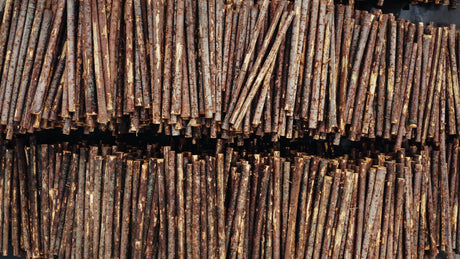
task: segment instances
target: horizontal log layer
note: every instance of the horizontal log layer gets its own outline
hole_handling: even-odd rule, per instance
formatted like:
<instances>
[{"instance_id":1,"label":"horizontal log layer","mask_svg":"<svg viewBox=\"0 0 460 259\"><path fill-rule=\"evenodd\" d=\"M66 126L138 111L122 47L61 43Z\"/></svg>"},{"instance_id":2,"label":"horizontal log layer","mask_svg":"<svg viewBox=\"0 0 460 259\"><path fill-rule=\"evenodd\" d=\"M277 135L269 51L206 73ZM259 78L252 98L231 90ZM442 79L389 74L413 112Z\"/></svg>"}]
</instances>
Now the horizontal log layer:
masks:
<instances>
[{"instance_id":1,"label":"horizontal log layer","mask_svg":"<svg viewBox=\"0 0 460 259\"><path fill-rule=\"evenodd\" d=\"M427 4L442 5L446 5L450 7L451 8L457 8L458 6L458 1L456 0L411 0L410 3L413 4ZM384 5L384 0L378 0L377 5L382 6ZM357 0L360 1L366 1L364 0ZM342 2L346 2L344 1L339 1Z\"/></svg>"},{"instance_id":2,"label":"horizontal log layer","mask_svg":"<svg viewBox=\"0 0 460 259\"><path fill-rule=\"evenodd\" d=\"M121 0L107 1L57 1L57 6L46 0L10 1L0 5L0 128L11 140L14 134L60 128L66 134L81 127L88 134L98 128L115 134L146 131L154 126L167 135L191 137L194 128L213 138L232 138L236 136L267 135L274 141L312 136L316 139L326 139L328 135L333 136L337 145L342 137L354 140L380 137L394 141L399 148L406 140L440 143L441 128L449 135L458 136L460 127L459 34L455 25L435 28L432 24L413 23L376 10L369 12L355 9L353 5L335 4L333 0L281 1L202 1L192 0L170 1Z\"/></svg>"},{"instance_id":3,"label":"horizontal log layer","mask_svg":"<svg viewBox=\"0 0 460 259\"><path fill-rule=\"evenodd\" d=\"M223 258L228 257L329 258L418 258L443 252L450 256L459 251L458 186L459 140L455 139L452 143L437 150L425 147L420 151L413 147L390 154L379 153L372 145L364 145L343 156L334 156L327 145L317 145L318 151L306 146L303 152L288 147L280 151L270 149L257 153L253 153L257 146L238 148L218 140L215 146L196 154L185 148L147 144L137 147L122 145L88 145L84 143L35 144L38 140L19 138L13 145L0 149L1 171L0 192L1 200L0 214L2 218L0 227L3 255L7 255L9 246L13 247L14 255L32 257L98 258L189 257Z\"/></svg>"}]
</instances>

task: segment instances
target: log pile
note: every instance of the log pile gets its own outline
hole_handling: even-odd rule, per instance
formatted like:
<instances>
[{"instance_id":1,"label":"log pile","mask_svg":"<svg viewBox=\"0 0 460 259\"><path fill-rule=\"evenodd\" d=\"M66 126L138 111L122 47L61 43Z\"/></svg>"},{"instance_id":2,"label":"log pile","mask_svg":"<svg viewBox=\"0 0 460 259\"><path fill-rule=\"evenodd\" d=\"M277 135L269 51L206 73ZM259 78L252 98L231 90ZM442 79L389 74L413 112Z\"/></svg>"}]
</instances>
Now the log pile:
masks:
<instances>
[{"instance_id":1,"label":"log pile","mask_svg":"<svg viewBox=\"0 0 460 259\"><path fill-rule=\"evenodd\" d=\"M262 1L195 1L191 0L167 1L116 0L103 2L90 0L72 1L27 0L21 1L5 0L0 7L0 126L10 140L16 134L60 127L65 134L81 127L87 134L98 128L112 133L139 132L154 127L167 135L192 137L194 131L216 138L230 139L238 136L269 135L275 141L282 137L294 139L309 135L321 140L333 135L336 145L342 136L352 140L380 137L395 140L398 147L406 140L438 143L442 126L449 135L457 135L460 127L459 34L456 26L436 27L431 24L412 23L375 10L371 13L355 9L353 5L334 4L332 0Z\"/></svg>"},{"instance_id":2,"label":"log pile","mask_svg":"<svg viewBox=\"0 0 460 259\"><path fill-rule=\"evenodd\" d=\"M460 32L455 25L441 27L396 18L377 9L370 12L356 9L353 0L344 4L331 0L261 0L257 1L215 0L23 0L0 0L0 249L5 256L11 246L15 256L72 258L228 258L422 258L444 252L451 258L460 251L459 193L460 73ZM102 141L39 141L40 132L57 128L69 136L76 131L90 134L97 131L116 136L115 145L104 145ZM123 133L149 133L155 132L152 144L128 145ZM350 152L337 152L343 139L352 140L355 146ZM209 149L201 149L199 141L217 143ZM374 140L387 143L384 152L375 147ZM434 1L455 7L457 1ZM165 138L174 142L165 145Z\"/></svg>"},{"instance_id":3,"label":"log pile","mask_svg":"<svg viewBox=\"0 0 460 259\"><path fill-rule=\"evenodd\" d=\"M3 255L7 255L9 244L17 257L24 250L29 257L113 258L167 257L188 258L229 258L241 257L262 258L391 258L419 258L426 254L433 256L442 250L450 256L460 249L458 190L459 140L455 139L446 149L434 150L426 145L420 152L413 148L388 155L366 146L354 150L348 155L328 158L332 153L326 150L319 156L286 148L282 152L270 150L255 153L218 142L214 149L197 154L178 148L148 144L142 149L126 146L104 146L65 143L37 144L32 138L29 143L19 138L13 146L1 148L1 244Z\"/></svg>"},{"instance_id":4,"label":"log pile","mask_svg":"<svg viewBox=\"0 0 460 259\"><path fill-rule=\"evenodd\" d=\"M443 5L448 6L451 8L457 8L458 6L458 1L456 0L413 0L409 2L412 4L428 4ZM383 0L379 0L380 3L381 1L383 6Z\"/></svg>"},{"instance_id":5,"label":"log pile","mask_svg":"<svg viewBox=\"0 0 460 259\"><path fill-rule=\"evenodd\" d=\"M411 0L410 3L415 5L419 4L423 4L427 5L428 4L443 5L448 6L453 9L457 8L458 6L458 0ZM378 0L377 5L379 6L383 6L384 4L384 0ZM348 4L352 4L356 1L352 0L348 0ZM346 2L341 0L340 0L339 3ZM364 0L357 0L360 1L366 1Z\"/></svg>"}]
</instances>

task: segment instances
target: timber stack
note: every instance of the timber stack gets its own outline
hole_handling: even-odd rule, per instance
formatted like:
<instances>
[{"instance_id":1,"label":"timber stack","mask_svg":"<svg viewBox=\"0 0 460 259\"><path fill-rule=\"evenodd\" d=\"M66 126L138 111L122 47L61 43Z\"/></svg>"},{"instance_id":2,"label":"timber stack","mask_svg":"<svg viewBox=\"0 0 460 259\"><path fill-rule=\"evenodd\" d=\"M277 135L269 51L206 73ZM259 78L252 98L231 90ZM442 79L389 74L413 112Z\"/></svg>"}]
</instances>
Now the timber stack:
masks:
<instances>
[{"instance_id":1,"label":"timber stack","mask_svg":"<svg viewBox=\"0 0 460 259\"><path fill-rule=\"evenodd\" d=\"M13 247L13 254L19 256L25 250L28 257L103 258L237 258L419 258L425 255L436 256L442 249L451 257L460 250L459 205L458 193L459 139L439 150L426 146L419 152L416 147L400 150L392 155L382 153L374 147L362 145L345 155L337 155L324 144L315 149L297 150L288 147L281 152L271 149L261 152L253 152L249 149L232 147L221 139L210 149L198 154L175 147L148 143L141 147L60 142L49 144L38 144L35 138L20 138L10 147L0 149L1 168L0 181L1 208L0 243L3 255L7 255L9 246Z\"/></svg>"},{"instance_id":2,"label":"timber stack","mask_svg":"<svg viewBox=\"0 0 460 259\"><path fill-rule=\"evenodd\" d=\"M113 134L144 131L153 128L165 135L193 137L197 134L226 139L268 135L275 142L281 137L295 140L307 136L323 140L331 136L338 145L342 137L352 140L383 138L395 141L399 148L404 141L439 144L442 129L449 135L457 136L460 129L459 34L455 24L443 27L397 19L376 9L371 12L355 9L353 5L334 4L333 0L263 1L182 1L64 1L38 0L20 1L6 0L0 8L2 18L0 26L0 130L11 140L15 134L31 133L60 127L64 135L81 128L87 135L97 129Z\"/></svg>"},{"instance_id":3,"label":"timber stack","mask_svg":"<svg viewBox=\"0 0 460 259\"><path fill-rule=\"evenodd\" d=\"M0 7L0 245L4 256L11 246L15 256L73 258L348 258L433 258L442 251L450 258L460 251L459 201L460 75L460 31L455 25L437 26L433 23L414 23L378 9L368 11L355 8L355 1L305 0L2 0ZM129 142L125 135L132 133L150 136L149 144ZM102 140L89 145L89 139L98 132L115 139L110 145ZM456 8L457 0L413 1L411 2L441 4ZM64 134L57 139L44 141L40 136L56 133L56 129ZM77 136L83 140L65 142L66 135ZM211 142L207 149L196 148L203 142ZM353 142L351 150L341 148Z\"/></svg>"}]
</instances>

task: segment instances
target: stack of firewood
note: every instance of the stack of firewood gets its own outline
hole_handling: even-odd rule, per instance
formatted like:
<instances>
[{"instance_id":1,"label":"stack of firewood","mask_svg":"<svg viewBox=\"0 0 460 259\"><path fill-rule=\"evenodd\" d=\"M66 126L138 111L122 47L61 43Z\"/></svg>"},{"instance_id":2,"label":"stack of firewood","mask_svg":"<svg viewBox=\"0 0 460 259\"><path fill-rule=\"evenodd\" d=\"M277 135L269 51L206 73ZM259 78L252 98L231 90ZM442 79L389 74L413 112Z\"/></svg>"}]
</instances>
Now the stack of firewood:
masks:
<instances>
[{"instance_id":1,"label":"stack of firewood","mask_svg":"<svg viewBox=\"0 0 460 259\"><path fill-rule=\"evenodd\" d=\"M270 135L275 142L281 136L291 139L309 135L321 140L334 134L336 145L342 136L354 140L380 137L396 140L398 147L405 140L439 143L440 130L457 136L460 123L459 46L460 38L455 25L435 28L432 24L413 23L376 10L371 13L354 9L353 5L335 5L332 0L262 1L197 1L191 0L171 1L92 1L36 0L21 1L5 0L0 7L0 124L10 140L15 134L59 127L68 135L72 129L83 128L87 134L98 128L114 133L141 132L154 126L167 135L192 137L194 131L216 138L233 138L237 136Z\"/></svg>"},{"instance_id":2,"label":"stack of firewood","mask_svg":"<svg viewBox=\"0 0 460 259\"><path fill-rule=\"evenodd\" d=\"M460 34L455 25L436 27L432 24L414 23L377 10L371 12L355 9L353 1L338 5L332 0L260 0L256 1L216 0L23 0L0 0L0 248L6 256L11 245L14 255L31 257L100 258L176 258L273 258L418 258L444 251L451 257L460 251L459 192L460 74ZM116 145L88 145L86 141L42 143L38 132L58 128L67 135L81 129L85 135L97 131L116 135ZM156 132L151 144L127 145L121 134L149 132ZM349 152L337 153L342 138L360 142ZM202 150L199 141L210 141L216 146ZM385 142L385 153L375 147ZM457 1L441 1L454 7ZM166 139L175 142L164 146Z\"/></svg>"},{"instance_id":3,"label":"stack of firewood","mask_svg":"<svg viewBox=\"0 0 460 259\"><path fill-rule=\"evenodd\" d=\"M414 4L428 4L445 5L449 6L452 8L457 8L458 6L458 1L456 0L412 0L411 3ZM383 6L383 0L379 0L380 3L381 1Z\"/></svg>"},{"instance_id":4,"label":"stack of firewood","mask_svg":"<svg viewBox=\"0 0 460 259\"><path fill-rule=\"evenodd\" d=\"M435 255L442 249L451 256L460 249L459 207L458 190L459 140L437 151L426 146L419 154L416 149L402 150L391 156L372 150L370 158L360 150L355 150L349 155L328 159L287 148L283 157L279 151L252 153L245 149L237 149L218 140L215 149L197 154L167 146L147 145L142 149L126 146L87 146L83 143L25 144L24 139L18 139L14 146L1 148L0 201L0 237L3 254L7 255L9 244L14 248L14 255L20 256L22 249L30 257L49 257L53 255L80 258L138 258L142 257L215 258L239 257L266 258L398 258L419 258L426 254Z\"/></svg>"},{"instance_id":5,"label":"stack of firewood","mask_svg":"<svg viewBox=\"0 0 460 259\"><path fill-rule=\"evenodd\" d=\"M458 0L411 0L410 3L415 5L418 4L428 4L445 5L449 6L451 8L457 8L458 6ZM384 0L378 0L377 5L379 6L383 6L384 4ZM348 4L352 4L356 1L352 0L348 0ZM339 3L345 2L340 0ZM361 1L366 1L364 0L358 0Z\"/></svg>"}]
</instances>

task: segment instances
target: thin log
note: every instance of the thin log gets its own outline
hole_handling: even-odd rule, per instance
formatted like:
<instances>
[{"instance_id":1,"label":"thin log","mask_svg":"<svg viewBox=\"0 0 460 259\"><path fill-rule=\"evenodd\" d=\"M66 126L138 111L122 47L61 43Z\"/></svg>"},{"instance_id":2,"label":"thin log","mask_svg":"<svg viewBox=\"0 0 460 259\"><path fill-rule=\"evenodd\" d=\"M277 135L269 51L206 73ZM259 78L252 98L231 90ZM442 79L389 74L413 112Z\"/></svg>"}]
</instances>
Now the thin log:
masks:
<instances>
[{"instance_id":1,"label":"thin log","mask_svg":"<svg viewBox=\"0 0 460 259\"><path fill-rule=\"evenodd\" d=\"M456 114L460 114L460 86L458 78L458 73L456 73L456 71L458 72L458 67L457 60L455 56L455 46L456 28L456 24L452 24L450 25L448 46L450 55L450 62L451 62L450 66L452 70L452 80L454 96L455 104L455 112ZM457 120L457 129L460 125L460 122L458 117Z\"/></svg>"},{"instance_id":2,"label":"thin log","mask_svg":"<svg viewBox=\"0 0 460 259\"><path fill-rule=\"evenodd\" d=\"M345 7L345 13L343 25L343 37L341 51L341 63L339 89L339 130L344 133L346 121L345 114L346 112L345 107L347 100L348 84L348 80L349 60L354 58L350 54L350 50L353 33L354 24L354 20L352 18L353 7L349 5Z\"/></svg>"},{"instance_id":3,"label":"thin log","mask_svg":"<svg viewBox=\"0 0 460 259\"><path fill-rule=\"evenodd\" d=\"M419 102L419 98L421 85L422 70L423 48L423 38L424 34L423 32L424 28L423 23L417 23L417 48L418 50L417 55L414 75L415 75L414 81L413 92L411 99L411 103L409 115L409 128L417 128L417 115Z\"/></svg>"},{"instance_id":4,"label":"thin log","mask_svg":"<svg viewBox=\"0 0 460 259\"><path fill-rule=\"evenodd\" d=\"M400 83L396 82L398 88L395 89L395 95L393 103L392 112L392 121L395 125L392 129L392 134L397 133L398 127L402 122L401 120L402 108L405 96L406 90L408 86L409 73L411 73L410 65L415 58L410 58L413 57L413 41L415 33L415 25L411 23L406 30L407 30L404 35L404 53L402 69L399 73L402 73ZM399 51L402 56L403 50L398 48ZM399 77L397 74L397 80Z\"/></svg>"},{"instance_id":5,"label":"thin log","mask_svg":"<svg viewBox=\"0 0 460 259\"><path fill-rule=\"evenodd\" d=\"M250 166L247 161L243 161L242 167L243 171L240 184L237 203L236 208L234 219L234 223L232 227L232 233L229 250L229 254L231 258L235 258L237 254L242 252L237 250L238 242L237 242L242 234L243 230L241 227L242 223L244 220L244 213L243 209L246 202L246 198L248 193L247 190L249 180Z\"/></svg>"},{"instance_id":6,"label":"thin log","mask_svg":"<svg viewBox=\"0 0 460 259\"><path fill-rule=\"evenodd\" d=\"M384 53L385 42L385 38L387 30L387 24L388 16L383 14L379 20L379 32L375 48L374 53L369 80L369 91L366 102L366 108L364 111L364 117L362 125L362 133L366 134L369 133L370 122L371 118L375 100L375 93L377 86L377 79L379 75L381 66L380 63L385 60L385 55L381 55ZM384 110L379 107L378 106L377 112L378 111ZM384 89L384 83L379 89ZM383 112L381 116L383 120ZM378 98L381 96L379 94ZM379 98L377 102L379 102ZM381 105L383 106L383 102Z\"/></svg>"},{"instance_id":7,"label":"thin log","mask_svg":"<svg viewBox=\"0 0 460 259\"><path fill-rule=\"evenodd\" d=\"M304 54L303 55L304 47L304 43L308 16L307 15L310 3L310 1L301 1L297 0L299 1L295 1L294 11L296 16L293 22L293 29L292 34L293 36L291 40L292 43L290 53L289 66L290 68L288 78L285 103L285 108L287 112L288 116L293 116L294 108L294 103L296 98L296 94L299 77L300 69L301 58Z\"/></svg>"},{"instance_id":8,"label":"thin log","mask_svg":"<svg viewBox=\"0 0 460 259\"><path fill-rule=\"evenodd\" d=\"M154 20L154 31L153 35L154 39L152 44L153 46L153 62L152 73L153 80L151 85L152 89L152 122L155 124L160 124L162 111L162 92L163 86L162 81L164 58L165 53L163 48L164 36L162 28L164 27L165 5L165 1L154 1ZM194 60L189 58L190 63L194 64ZM192 11L192 8L186 8L191 11ZM192 74L193 70L188 73ZM189 27L187 26L187 32Z\"/></svg>"},{"instance_id":9,"label":"thin log","mask_svg":"<svg viewBox=\"0 0 460 259\"><path fill-rule=\"evenodd\" d=\"M355 225L356 213L357 207L356 209L356 204L358 201L358 197L357 199L359 188L358 189L359 180L358 182L359 174L358 177L355 177L353 183L353 191L352 198L351 209L349 217L348 229L347 234L347 238L345 248L344 257L347 258L352 258L353 254L353 247L355 236Z\"/></svg>"},{"instance_id":10,"label":"thin log","mask_svg":"<svg viewBox=\"0 0 460 259\"><path fill-rule=\"evenodd\" d=\"M321 253L324 257L328 257L330 245L332 238L332 234L334 230L334 223L336 220L336 216L338 209L339 209L337 205L339 200L339 195L340 183L343 173L340 169L336 169L333 175L334 177L333 182L331 188L332 190L330 196L330 202L327 211L328 211L324 234L324 238L322 242ZM355 190L352 196L352 202L354 203L353 197L358 196L354 194L357 190L356 188Z\"/></svg>"},{"instance_id":11,"label":"thin log","mask_svg":"<svg viewBox=\"0 0 460 259\"><path fill-rule=\"evenodd\" d=\"M333 245L332 252L332 258L336 258L340 252L340 245L342 241L343 235L344 234L343 229L345 224L344 223L346 219L346 215L350 204L351 197L353 190L353 182L359 175L355 174L348 170L346 170L345 175L345 180L343 192L343 197L340 205L339 216L337 224L337 228Z\"/></svg>"},{"instance_id":12,"label":"thin log","mask_svg":"<svg viewBox=\"0 0 460 259\"><path fill-rule=\"evenodd\" d=\"M257 59L254 62L243 89L241 89L241 93L239 93L243 83L244 76L247 72L243 69L250 64L246 64L251 60L252 53L248 53L245 58L242 69L240 71L238 78L236 89L229 107L228 114L224 121L223 129L228 129L225 125L229 123L233 124L233 128L239 128L242 120L248 108L249 104L255 96L255 92L263 79L275 57L285 33L281 33L286 25L292 21L289 17L293 18L293 14L290 15L284 24L280 29L272 48L269 53L267 58L259 71L260 66L267 50L271 39L274 33L277 24L283 12L284 4L282 3L278 6L273 20L264 39L264 42L261 49L258 53ZM256 25L256 29L262 26L261 15L266 13L266 9L268 8L268 4L264 1L267 5L259 16ZM251 42L252 51L254 51L256 37Z\"/></svg>"},{"instance_id":13,"label":"thin log","mask_svg":"<svg viewBox=\"0 0 460 259\"><path fill-rule=\"evenodd\" d=\"M295 168L294 172L292 176L292 185L290 195L288 220L290 223L288 226L286 237L285 254L285 258L291 258L295 253L295 243L294 245L295 237L295 233L297 217L298 204L301 179L301 174L302 174L305 162L301 157L296 157L295 162Z\"/></svg>"},{"instance_id":14,"label":"thin log","mask_svg":"<svg viewBox=\"0 0 460 259\"><path fill-rule=\"evenodd\" d=\"M325 29L327 20L326 19L326 9L327 1L320 1L318 18L317 23L317 27L316 40L317 44L315 57L313 65L314 68L313 71L311 98L311 104L309 118L309 128L315 128L317 127L319 108L320 110L320 100L321 96L320 93L321 88L326 86L321 85L321 73L323 61L323 55L324 45L328 44L325 40Z\"/></svg>"},{"instance_id":15,"label":"thin log","mask_svg":"<svg viewBox=\"0 0 460 259\"><path fill-rule=\"evenodd\" d=\"M403 104L402 108L401 117L399 120L399 124L397 138L395 146L395 148L400 148L402 144L402 141L404 133L408 130L406 126L406 122L408 118L408 117L410 98L412 88L415 69L416 60L417 56L418 46L417 44L413 44L412 54L409 71L409 75L410 79L408 80L406 85L405 87L405 91L403 97Z\"/></svg>"},{"instance_id":16,"label":"thin log","mask_svg":"<svg viewBox=\"0 0 460 259\"><path fill-rule=\"evenodd\" d=\"M185 203L184 196L185 192L184 185L184 179L183 162L184 162L182 153L177 153L176 162L176 169L177 179L176 183L177 197L177 220L178 240L177 253L179 258L185 258L186 253L185 249L186 245L185 240Z\"/></svg>"},{"instance_id":17,"label":"thin log","mask_svg":"<svg viewBox=\"0 0 460 259\"><path fill-rule=\"evenodd\" d=\"M132 193L133 160L127 160L126 162L125 181L123 195L122 223L121 228L120 251L120 258L127 258L128 248L129 227L131 218L130 213L130 205Z\"/></svg>"},{"instance_id":18,"label":"thin log","mask_svg":"<svg viewBox=\"0 0 460 259\"><path fill-rule=\"evenodd\" d=\"M200 38L199 42L200 44L199 51L203 74L204 103L205 111L205 118L212 118L215 111L215 107L214 100L215 93L212 92L212 87L213 81L211 75L209 46L208 23L207 19L208 13L207 8L207 2L202 0L198 2L199 32Z\"/></svg>"},{"instance_id":19,"label":"thin log","mask_svg":"<svg viewBox=\"0 0 460 259\"><path fill-rule=\"evenodd\" d=\"M259 73L254 83L252 86L248 95L246 98L240 98L236 108L233 112L232 116L235 120L233 124L233 128L237 128L240 126L243 119L256 93L269 69L271 64L274 60L278 51L282 41L285 36L287 30L294 16L292 12L288 14L278 34L270 52ZM249 86L249 79L246 85ZM241 109L237 108L241 107Z\"/></svg>"},{"instance_id":20,"label":"thin log","mask_svg":"<svg viewBox=\"0 0 460 259\"><path fill-rule=\"evenodd\" d=\"M145 225L145 219L144 215L145 213L146 201L147 183L148 179L147 175L149 170L148 162L143 162L141 166L140 178L139 187L139 195L138 193L136 216L137 217L136 221L134 237L135 239L134 252L136 259L142 255L143 231ZM109 156L109 162L111 162L111 167L107 166L111 172L112 176L113 174L115 158L114 156ZM107 246L110 245L110 242L107 242L107 236L106 238L106 246L105 244L106 255L110 256L110 251ZM110 219L111 218L107 217L107 224L111 225ZM107 214L108 217L111 214ZM110 233L112 231L107 231ZM111 203L108 207L110 207Z\"/></svg>"},{"instance_id":21,"label":"thin log","mask_svg":"<svg viewBox=\"0 0 460 259\"><path fill-rule=\"evenodd\" d=\"M379 26L379 21L375 20L372 23L369 39L367 43L367 50L364 57L364 62L361 71L360 82L356 94L356 100L354 104L354 112L349 114L351 123L350 134L350 139L355 140L357 135L360 133L363 119L363 115L364 105L366 101L366 93L369 92L369 95L373 95L375 91L375 84L369 81L370 74L372 71L371 69L374 51L376 48L375 44L377 36L377 30ZM369 101L368 105L372 105L370 102L369 98L367 98ZM377 63L380 59L375 59ZM379 20L383 22L383 19Z\"/></svg>"},{"instance_id":22,"label":"thin log","mask_svg":"<svg viewBox=\"0 0 460 259\"><path fill-rule=\"evenodd\" d=\"M57 12L55 16L54 16L52 28L50 36L46 53L44 58L43 67L41 71L35 95L32 102L30 112L37 115L41 111L44 99L43 97L47 90L47 83L49 79L51 72L51 67L55 52L57 48L57 44L59 36L59 29L60 29L64 11L65 7L65 1L59 1L57 8Z\"/></svg>"},{"instance_id":23,"label":"thin log","mask_svg":"<svg viewBox=\"0 0 460 259\"><path fill-rule=\"evenodd\" d=\"M331 188L333 181L333 177L329 176L325 176L321 193L322 196L320 201L318 219L316 230L315 239L315 243L314 247L313 258L321 258L321 244L324 237L324 224L326 220L327 212L327 206L329 202L329 198L331 193Z\"/></svg>"},{"instance_id":24,"label":"thin log","mask_svg":"<svg viewBox=\"0 0 460 259\"><path fill-rule=\"evenodd\" d=\"M424 118L423 130L421 138L422 143L424 143L428 132L428 127L430 119L430 115L432 110L433 100L434 91L436 87L435 86L436 75L438 70L438 66L441 62L438 61L440 60L442 33L442 29L437 27L436 34L435 47L433 56L432 61L432 68L433 72L431 72L428 87L429 91L427 97L427 101Z\"/></svg>"},{"instance_id":25,"label":"thin log","mask_svg":"<svg viewBox=\"0 0 460 259\"><path fill-rule=\"evenodd\" d=\"M405 182L404 178L399 178L399 173L398 171L401 171L401 165L397 164L397 172L398 176L397 181L396 202L395 220L394 235L393 251L389 251L386 253L390 252L393 254L393 258L396 258L398 249L399 246L400 248L400 240L402 240L402 237L400 233L401 232L402 214L404 200L405 188Z\"/></svg>"},{"instance_id":26,"label":"thin log","mask_svg":"<svg viewBox=\"0 0 460 259\"><path fill-rule=\"evenodd\" d=\"M224 119L223 129L229 130L229 122L232 122L234 124L235 117L234 112L236 106L240 95L242 96L246 95L248 86L242 89L245 77L246 74L249 68L249 64L251 59L254 54L257 41L269 6L269 0L264 0L261 6L253 35L254 35L251 39L247 53L244 58L244 60L239 72L236 83L235 88L232 92L232 97L230 103L228 107L227 114ZM251 85L252 83L250 79L252 77L256 77L253 75L253 70L257 70L262 60L258 59L254 63L251 70L250 75L247 80ZM278 6L279 12L278 9L273 20L277 21L281 15L281 13L284 8L284 4L282 1ZM264 43L264 47L258 53L264 53L268 47ZM268 33L266 37L271 38L273 31L269 29L270 33Z\"/></svg>"},{"instance_id":27,"label":"thin log","mask_svg":"<svg viewBox=\"0 0 460 259\"><path fill-rule=\"evenodd\" d=\"M390 32L389 41L390 39L389 48L389 56L387 76L388 76L386 91L387 94L385 115L384 134L384 138L389 139L391 135L391 118L392 104L394 96L395 86L395 73L396 67L397 31L397 22L395 21L393 15L390 18Z\"/></svg>"},{"instance_id":28,"label":"thin log","mask_svg":"<svg viewBox=\"0 0 460 259\"><path fill-rule=\"evenodd\" d=\"M354 105L354 102L356 94L356 90L358 82L358 74L365 48L361 47L357 51L353 64L353 68L352 68L347 97L347 101L345 105L345 114L346 118L345 120L347 124L351 123ZM368 38L371 25L375 15L366 13L362 25L359 41L359 46L363 46L365 46Z\"/></svg>"},{"instance_id":29,"label":"thin log","mask_svg":"<svg viewBox=\"0 0 460 259\"><path fill-rule=\"evenodd\" d=\"M305 69L303 77L303 88L301 114L301 118L305 120L308 116L308 112L310 108L310 96L313 90L312 87L312 80L314 57L314 53L316 41L317 30L318 16L320 1L314 0L311 3L310 17L309 24L310 26L308 34L308 39L306 52L305 63Z\"/></svg>"},{"instance_id":30,"label":"thin log","mask_svg":"<svg viewBox=\"0 0 460 259\"><path fill-rule=\"evenodd\" d=\"M424 35L423 40L423 63L422 70L421 85L419 101L419 106L418 117L417 121L421 124L417 127L416 140L417 142L421 142L423 126L423 118L424 114L427 95L428 87L429 76L431 72L431 64L432 64L431 60L433 52L433 48L430 46L434 46L434 42L432 35Z\"/></svg>"}]
</instances>

